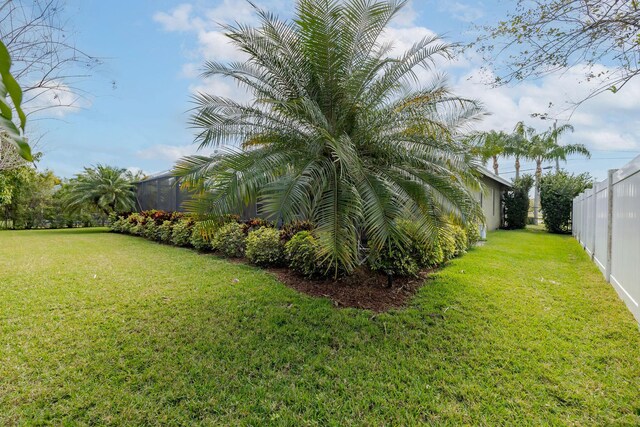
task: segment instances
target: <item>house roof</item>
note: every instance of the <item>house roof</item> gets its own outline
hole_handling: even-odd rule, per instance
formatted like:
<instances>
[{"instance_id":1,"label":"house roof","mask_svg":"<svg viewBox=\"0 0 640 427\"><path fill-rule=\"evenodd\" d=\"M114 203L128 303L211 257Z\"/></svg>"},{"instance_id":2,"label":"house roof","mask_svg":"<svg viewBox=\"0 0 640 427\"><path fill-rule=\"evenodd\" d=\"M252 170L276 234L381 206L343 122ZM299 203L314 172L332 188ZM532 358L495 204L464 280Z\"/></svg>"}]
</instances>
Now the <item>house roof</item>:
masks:
<instances>
[{"instance_id":1,"label":"house roof","mask_svg":"<svg viewBox=\"0 0 640 427\"><path fill-rule=\"evenodd\" d=\"M506 179L495 174L489 170L484 167L478 167L479 171L486 177L495 181L509 188L513 187L512 183L507 180Z\"/></svg>"}]
</instances>

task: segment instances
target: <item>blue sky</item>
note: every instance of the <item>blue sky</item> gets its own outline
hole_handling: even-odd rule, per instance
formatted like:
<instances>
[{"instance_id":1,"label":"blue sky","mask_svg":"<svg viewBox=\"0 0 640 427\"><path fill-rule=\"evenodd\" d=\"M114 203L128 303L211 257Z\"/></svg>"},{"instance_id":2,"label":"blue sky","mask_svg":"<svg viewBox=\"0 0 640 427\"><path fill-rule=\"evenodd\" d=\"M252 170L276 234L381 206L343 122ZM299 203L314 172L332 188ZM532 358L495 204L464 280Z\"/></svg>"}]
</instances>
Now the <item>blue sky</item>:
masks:
<instances>
[{"instance_id":1,"label":"blue sky","mask_svg":"<svg viewBox=\"0 0 640 427\"><path fill-rule=\"evenodd\" d=\"M152 173L169 169L179 156L194 153L193 134L187 124L191 93L201 90L243 99L244 95L230 82L215 80L204 81L197 75L205 59L227 60L237 58L237 53L227 45L216 23L234 20L251 23L254 18L248 5L241 0L197 0L192 2L161 0L69 0L66 12L76 43L83 50L102 59L104 63L78 85L87 93L74 108L62 109L32 118L30 125L33 139L40 139L39 148L45 153L39 167L49 168L59 175L68 177L78 172L85 166L102 163L137 169ZM480 82L479 69L483 62L476 55L470 54L442 67L450 76L452 88L460 95L480 99L491 114L477 128L510 130L519 119L542 130L552 124L529 117L532 112L546 112L549 101L558 106L571 99L577 100L588 90L578 70L568 70L565 74L507 87L493 89ZM577 131L564 141L585 143L593 152L593 160L570 159L565 167L574 172L588 171L600 179L606 177L606 169L620 167L640 152L640 82L634 82L616 95L607 93L581 106L570 118ZM464 41L473 37L471 25L494 21L505 15L505 8L512 2L478 1L414 0L396 21L387 36L395 42L398 49L406 48L415 40L431 32L442 34L450 41ZM287 18L292 11L293 0L263 0L258 3ZM513 171L512 162L502 159L502 172ZM556 110L563 124L569 115ZM524 170L533 167L525 163Z\"/></svg>"}]
</instances>

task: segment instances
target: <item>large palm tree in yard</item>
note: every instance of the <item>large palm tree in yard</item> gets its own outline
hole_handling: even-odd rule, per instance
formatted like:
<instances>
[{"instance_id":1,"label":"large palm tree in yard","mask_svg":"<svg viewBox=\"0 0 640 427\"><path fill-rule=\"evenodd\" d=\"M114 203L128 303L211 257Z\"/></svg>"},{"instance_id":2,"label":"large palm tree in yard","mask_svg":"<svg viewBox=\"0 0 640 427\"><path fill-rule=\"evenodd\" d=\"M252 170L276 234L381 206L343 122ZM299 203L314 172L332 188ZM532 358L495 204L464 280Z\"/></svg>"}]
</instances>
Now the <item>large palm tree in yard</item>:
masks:
<instances>
[{"instance_id":1,"label":"large palm tree in yard","mask_svg":"<svg viewBox=\"0 0 640 427\"><path fill-rule=\"evenodd\" d=\"M443 226L443 218L476 219L482 214L471 192L480 186L464 146L457 142L469 122L478 118L482 111L475 102L451 94L442 77L432 72L418 75L425 68L432 71L436 60L450 58L450 47L435 37L424 37L399 56L391 56L392 45L385 40L385 28L407 1L339 0L298 0L293 22L284 22L266 11L255 10L261 22L257 28L238 24L226 27L227 38L249 59L229 64L207 62L204 76L228 76L253 94L252 102L242 103L210 94L198 94L192 124L199 132L197 139L201 147L220 147L216 156L189 156L177 164L176 171L188 184L201 190L201 196L191 209L214 216L240 212L248 203L259 201L261 215L286 222L303 217L315 223L322 256L333 272L353 270L357 266L363 242L374 251L409 241L396 221L405 217L416 223L424 236L436 237ZM237 142L237 148L223 147Z\"/></svg>"},{"instance_id":2,"label":"large palm tree in yard","mask_svg":"<svg viewBox=\"0 0 640 427\"><path fill-rule=\"evenodd\" d=\"M70 210L86 207L94 208L108 215L113 212L121 212L130 211L135 208L135 187L132 183L132 175L125 169L102 165L98 165L93 168L85 168L84 172L79 174L70 182L66 201Z\"/></svg>"}]
</instances>

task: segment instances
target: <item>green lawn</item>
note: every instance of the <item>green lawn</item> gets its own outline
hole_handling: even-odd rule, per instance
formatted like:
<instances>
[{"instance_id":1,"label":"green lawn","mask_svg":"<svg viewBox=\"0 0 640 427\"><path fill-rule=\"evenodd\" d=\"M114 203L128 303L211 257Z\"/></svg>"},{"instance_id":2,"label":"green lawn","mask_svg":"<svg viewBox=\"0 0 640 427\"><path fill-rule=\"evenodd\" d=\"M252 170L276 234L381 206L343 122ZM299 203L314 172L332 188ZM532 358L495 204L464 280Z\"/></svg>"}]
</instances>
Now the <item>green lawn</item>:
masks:
<instances>
[{"instance_id":1,"label":"green lawn","mask_svg":"<svg viewBox=\"0 0 640 427\"><path fill-rule=\"evenodd\" d=\"M353 309L336 310L329 301L302 296L259 270L194 252L95 230L0 232L0 425L26 424L211 425L411 425L425 422L440 425L640 425L640 333L634 319L576 242L569 237L532 232L493 232L488 243L447 266L421 289L408 308L378 315Z\"/></svg>"}]
</instances>

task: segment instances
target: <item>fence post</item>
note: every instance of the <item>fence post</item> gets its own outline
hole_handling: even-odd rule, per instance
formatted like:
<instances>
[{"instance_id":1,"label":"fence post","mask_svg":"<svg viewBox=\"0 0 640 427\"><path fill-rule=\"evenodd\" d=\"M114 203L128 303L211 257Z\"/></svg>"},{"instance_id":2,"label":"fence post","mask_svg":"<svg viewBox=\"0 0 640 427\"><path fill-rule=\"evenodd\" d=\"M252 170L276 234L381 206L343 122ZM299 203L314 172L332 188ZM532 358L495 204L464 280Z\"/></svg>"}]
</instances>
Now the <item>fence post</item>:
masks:
<instances>
[{"instance_id":1,"label":"fence post","mask_svg":"<svg viewBox=\"0 0 640 427\"><path fill-rule=\"evenodd\" d=\"M617 169L608 169L607 190L607 200L608 204L607 209L607 227L606 254L605 277L608 283L610 281L612 262L612 237L613 215L614 191L613 176Z\"/></svg>"},{"instance_id":2,"label":"fence post","mask_svg":"<svg viewBox=\"0 0 640 427\"><path fill-rule=\"evenodd\" d=\"M596 183L594 183L592 190L592 206L593 204L592 213L592 222L593 226L592 228L591 249L591 257L592 261L595 259L596 243L597 216L597 192Z\"/></svg>"}]
</instances>

